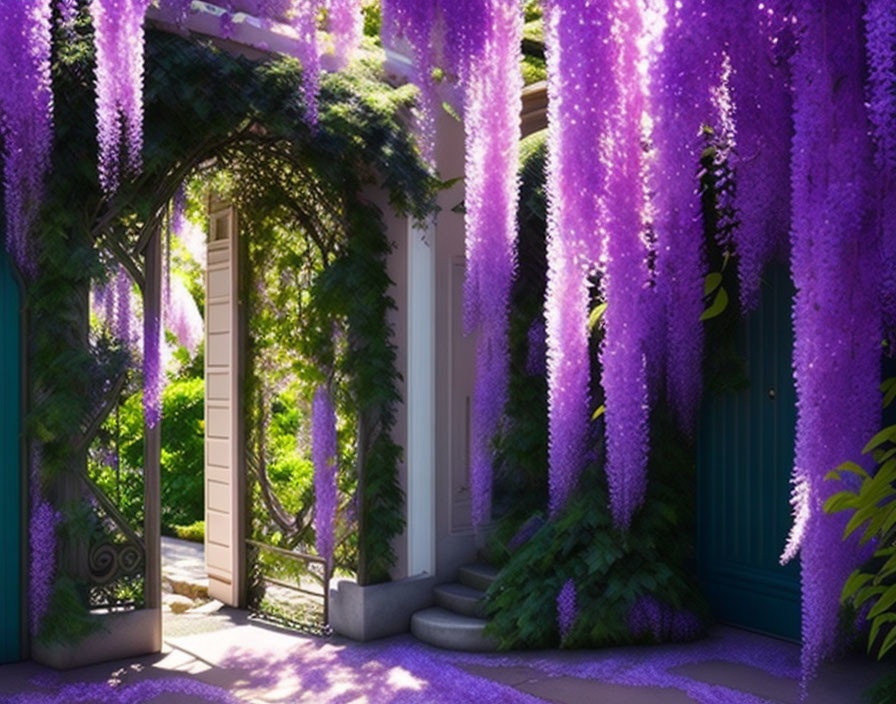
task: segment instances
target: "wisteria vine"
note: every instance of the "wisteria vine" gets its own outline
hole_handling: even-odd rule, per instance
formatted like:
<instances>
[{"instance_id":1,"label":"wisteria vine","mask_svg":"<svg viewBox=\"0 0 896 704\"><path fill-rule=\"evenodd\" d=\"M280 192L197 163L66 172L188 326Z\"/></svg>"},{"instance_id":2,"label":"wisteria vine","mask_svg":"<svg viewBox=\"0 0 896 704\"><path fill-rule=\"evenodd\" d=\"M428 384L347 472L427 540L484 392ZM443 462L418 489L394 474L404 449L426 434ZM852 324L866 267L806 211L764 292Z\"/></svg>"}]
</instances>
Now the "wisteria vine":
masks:
<instances>
[{"instance_id":1,"label":"wisteria vine","mask_svg":"<svg viewBox=\"0 0 896 704\"><path fill-rule=\"evenodd\" d=\"M508 314L516 259L518 190L517 166L519 154L522 78L518 68L521 55L522 17L517 0L493 0L488 6L491 21L487 42L489 61L467 72L465 104L467 156L466 221L467 272L465 282L465 326L468 333L477 331L476 376L472 409L472 432L470 454L474 525L479 526L489 521L491 509L493 453L492 441L500 426L508 393L509 369Z\"/></svg>"},{"instance_id":2,"label":"wisteria vine","mask_svg":"<svg viewBox=\"0 0 896 704\"><path fill-rule=\"evenodd\" d=\"M734 232L734 242L737 255L741 305L745 312L758 306L763 268L773 259L786 256L788 227L790 221L789 152L792 134L791 121L792 102L786 57L781 56L782 32L788 30L786 15L769 4L737 3L727 10L729 24L727 48L732 64L731 91L734 107L735 142L730 151L736 186L734 203L739 223Z\"/></svg>"},{"instance_id":3,"label":"wisteria vine","mask_svg":"<svg viewBox=\"0 0 896 704\"><path fill-rule=\"evenodd\" d=\"M696 176L703 144L700 138L703 127L714 123L713 87L720 82L723 58L711 38L719 32L709 21L716 15L705 0L682 0L669 5L661 51L654 56L651 68L651 110L656 127L653 132L655 151L650 181L655 203L657 289L665 307L666 333L665 337L666 385L670 405L676 410L682 429L693 434L702 388L702 360L704 333L701 318L703 310L703 280L706 273L704 234L701 204Z\"/></svg>"},{"instance_id":4,"label":"wisteria vine","mask_svg":"<svg viewBox=\"0 0 896 704\"><path fill-rule=\"evenodd\" d=\"M415 64L414 79L421 93L418 109L419 142L424 159L435 167L436 113L440 95L432 71L440 59L446 71L457 78L462 89L465 124L466 178L466 273L464 289L464 320L467 333L477 332L476 380L472 405L470 461L474 526L481 526L490 519L493 464L492 440L499 427L506 401L509 376L508 313L516 256L519 140L523 82L519 69L523 25L521 8L517 0L466 0L452 3L445 0L389 0L384 3L384 36L393 46L400 37L408 42Z\"/></svg>"},{"instance_id":5,"label":"wisteria vine","mask_svg":"<svg viewBox=\"0 0 896 704\"><path fill-rule=\"evenodd\" d=\"M869 69L868 110L875 137L878 193L877 222L879 240L881 244L881 294L883 318L891 356L896 354L896 87L896 12L888 0L868 0L865 20Z\"/></svg>"},{"instance_id":6,"label":"wisteria vine","mask_svg":"<svg viewBox=\"0 0 896 704\"><path fill-rule=\"evenodd\" d=\"M588 331L589 309L589 276L602 251L598 223L602 221L601 196L606 193L608 178L606 163L598 136L606 134L616 91L606 69L614 64L613 27L606 7L584 0L568 2L551 1L546 4L546 37L549 93L547 194L548 198L548 268L545 313L547 340L549 404L549 482L551 515L558 513L574 490L584 462L590 414ZM594 85L604 85L604 90L594 91Z\"/></svg>"},{"instance_id":7,"label":"wisteria vine","mask_svg":"<svg viewBox=\"0 0 896 704\"><path fill-rule=\"evenodd\" d=\"M563 585L557 597L557 620L558 628L561 637L561 641L565 639L573 627L577 618L576 587L574 580L568 579Z\"/></svg>"},{"instance_id":8,"label":"wisteria vine","mask_svg":"<svg viewBox=\"0 0 896 704\"><path fill-rule=\"evenodd\" d=\"M882 331L879 293L880 267L872 209L866 201L874 174L863 83L864 49L861 4L807 0L797 3L801 37L792 61L795 129L792 155L793 215L791 246L791 271L797 291L793 312L795 337L794 366L798 400L794 493L796 520L784 559L800 551L802 580L803 682L813 675L821 661L835 653L840 591L861 556L855 540L842 540L846 519L840 514L826 515L821 507L827 498L839 490L838 482L824 480L829 471L846 460L860 456L863 445L880 426L880 403L878 395Z\"/></svg>"},{"instance_id":9,"label":"wisteria vine","mask_svg":"<svg viewBox=\"0 0 896 704\"><path fill-rule=\"evenodd\" d=\"M43 463L42 448L36 443L31 447L30 472L29 552L30 558L29 597L30 632L33 637L39 634L43 620L49 608L53 590L53 583L56 567L57 529L62 517L43 496L41 471Z\"/></svg>"},{"instance_id":10,"label":"wisteria vine","mask_svg":"<svg viewBox=\"0 0 896 704\"><path fill-rule=\"evenodd\" d=\"M609 137L604 155L608 177L605 207L601 229L606 232L602 260L602 290L607 307L604 317L605 335L601 353L602 381L606 402L607 473L612 515L616 526L627 530L635 512L644 501L649 438L648 416L649 412L645 347L650 319L645 292L649 278L647 246L643 235L645 227L646 193L643 183L644 161L642 120L646 106L646 77L639 74L643 59L639 40L644 32L643 8L638 0L621 0L617 5L613 47L616 54L612 63L604 69L609 73L604 82L605 100L616 99L607 129Z\"/></svg>"},{"instance_id":11,"label":"wisteria vine","mask_svg":"<svg viewBox=\"0 0 896 704\"><path fill-rule=\"evenodd\" d=\"M53 136L53 102L50 71L51 43L51 0L19 0L0 2L0 133L3 156L3 179L5 195L6 248L23 272L34 274L34 249L29 234L41 203Z\"/></svg>"},{"instance_id":12,"label":"wisteria vine","mask_svg":"<svg viewBox=\"0 0 896 704\"><path fill-rule=\"evenodd\" d=\"M143 136L143 104L144 20L149 0L91 0L89 7L95 30L96 62L97 133L99 148L99 176L101 185L107 194L115 193L124 177L139 172L142 162Z\"/></svg>"},{"instance_id":13,"label":"wisteria vine","mask_svg":"<svg viewBox=\"0 0 896 704\"><path fill-rule=\"evenodd\" d=\"M316 550L331 566L335 547L334 533L337 507L338 491L337 481L338 475L337 459L338 454L335 411L328 391L325 386L320 386L315 393L312 404L312 449L314 472L315 501L314 508L314 523Z\"/></svg>"}]
</instances>

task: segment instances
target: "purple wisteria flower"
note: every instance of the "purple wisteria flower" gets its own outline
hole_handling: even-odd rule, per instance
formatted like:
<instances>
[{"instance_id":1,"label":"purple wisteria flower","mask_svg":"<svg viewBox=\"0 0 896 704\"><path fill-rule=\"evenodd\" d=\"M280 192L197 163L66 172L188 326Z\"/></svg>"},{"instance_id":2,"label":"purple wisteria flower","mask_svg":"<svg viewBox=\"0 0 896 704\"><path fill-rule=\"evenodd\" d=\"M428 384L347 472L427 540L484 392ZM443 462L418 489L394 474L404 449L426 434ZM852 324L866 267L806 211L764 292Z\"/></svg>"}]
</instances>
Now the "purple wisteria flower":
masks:
<instances>
[{"instance_id":1,"label":"purple wisteria flower","mask_svg":"<svg viewBox=\"0 0 896 704\"><path fill-rule=\"evenodd\" d=\"M792 157L793 209L791 271L797 291L793 312L795 338L794 369L798 401L794 496L798 518L787 553L801 552L803 635L802 663L804 684L813 676L820 662L836 652L841 588L863 554L854 539L842 540L847 516L825 514L822 507L827 498L843 488L838 482L823 479L828 472L844 461L860 457L863 445L880 426L880 344L882 340L879 247L872 209L865 205L875 174L862 79L865 63L862 3L804 0L795 4L800 40L792 61L795 130ZM831 28L836 28L837 42L830 44Z\"/></svg>"},{"instance_id":2,"label":"purple wisteria flower","mask_svg":"<svg viewBox=\"0 0 896 704\"><path fill-rule=\"evenodd\" d=\"M150 0L90 0L89 6L94 25L96 52L96 109L99 152L99 171L100 183L106 193L114 193L127 175L139 172L142 164L143 124L144 19ZM125 146L127 154L121 154L121 145Z\"/></svg>"},{"instance_id":3,"label":"purple wisteria flower","mask_svg":"<svg viewBox=\"0 0 896 704\"><path fill-rule=\"evenodd\" d=\"M776 12L771 2L763 6L749 2L732 4L723 11L730 23L727 29L727 49L731 62L730 90L734 106L734 143L729 155L737 186L734 203L739 224L734 233L734 242L737 254L741 305L745 312L758 306L762 272L768 261L786 254L790 217L790 164L789 153L792 135L792 103L787 61L773 61L773 54L779 41L783 12Z\"/></svg>"},{"instance_id":4,"label":"purple wisteria flower","mask_svg":"<svg viewBox=\"0 0 896 704\"><path fill-rule=\"evenodd\" d=\"M363 16L361 10L360 0L328 0L329 29L333 35L334 50L338 66L346 66L351 60L360 45L363 32Z\"/></svg>"},{"instance_id":5,"label":"purple wisteria flower","mask_svg":"<svg viewBox=\"0 0 896 704\"><path fill-rule=\"evenodd\" d=\"M508 310L516 257L519 143L523 80L519 70L523 21L521 8L517 0L386 0L383 4L383 43L393 48L401 38L406 41L415 65L415 83L420 91L417 118L420 149L425 161L435 167L436 114L440 100L432 69L441 61L448 76L456 77L463 92L465 138L466 275L464 289L465 331L477 333L476 381L472 406L471 479L474 525L480 526L490 518L493 459L492 442L504 413L509 375Z\"/></svg>"},{"instance_id":6,"label":"purple wisteria flower","mask_svg":"<svg viewBox=\"0 0 896 704\"><path fill-rule=\"evenodd\" d=\"M164 311L165 327L175 335L179 344L187 349L191 356L195 354L204 336L204 322L195 300L180 277L175 275L170 277L164 300Z\"/></svg>"},{"instance_id":7,"label":"purple wisteria flower","mask_svg":"<svg viewBox=\"0 0 896 704\"><path fill-rule=\"evenodd\" d=\"M48 168L52 139L53 104L50 69L52 27L51 22L51 0L18 0L0 3L0 129L3 141L3 178L5 194L6 248L24 273L33 274L36 266L34 248L29 238L44 192L44 178Z\"/></svg>"},{"instance_id":8,"label":"purple wisteria flower","mask_svg":"<svg viewBox=\"0 0 896 704\"><path fill-rule=\"evenodd\" d=\"M646 194L642 178L645 166L642 133L642 121L646 106L645 81L632 80L643 60L640 41L644 31L643 10L638 0L625 0L617 4L614 48L616 55L604 83L605 101L616 100L608 105L607 146L603 155L608 175L606 206L602 214L601 229L605 232L602 265L602 290L607 306L604 316L605 334L601 352L602 378L606 408L607 474L612 515L616 527L627 529L636 510L642 505L646 490L646 473L649 443L647 370L645 351L650 321L643 292L649 281L647 246L643 237L646 203Z\"/></svg>"},{"instance_id":9,"label":"purple wisteria flower","mask_svg":"<svg viewBox=\"0 0 896 704\"><path fill-rule=\"evenodd\" d=\"M436 0L382 0L382 30L384 45L394 49L399 40L405 40L411 52L414 65L414 83L421 92L414 113L419 146L424 162L433 167L435 162L436 112L438 104L437 87L433 77L434 61L434 31L437 15Z\"/></svg>"},{"instance_id":10,"label":"purple wisteria flower","mask_svg":"<svg viewBox=\"0 0 896 704\"><path fill-rule=\"evenodd\" d=\"M43 498L41 489L43 461L42 448L35 443L31 449L30 472L30 500L29 537L30 558L29 581L29 599L30 631L33 636L37 636L51 600L56 569L56 550L57 544L56 531L62 516Z\"/></svg>"},{"instance_id":11,"label":"purple wisteria flower","mask_svg":"<svg viewBox=\"0 0 896 704\"><path fill-rule=\"evenodd\" d=\"M635 638L650 636L658 642L670 641L687 641L692 640L700 634L702 627L699 619L692 612L674 608L661 602L652 596L647 595L639 597L629 608L627 615L628 626L631 633Z\"/></svg>"},{"instance_id":12,"label":"purple wisteria flower","mask_svg":"<svg viewBox=\"0 0 896 704\"><path fill-rule=\"evenodd\" d=\"M878 172L875 179L879 196L877 200L877 224L881 246L881 294L885 331L888 337L890 355L896 355L896 89L896 14L890 0L869 0L865 19L869 71L868 112L874 131Z\"/></svg>"},{"instance_id":13,"label":"purple wisteria flower","mask_svg":"<svg viewBox=\"0 0 896 704\"><path fill-rule=\"evenodd\" d=\"M161 322L158 316L145 316L144 321L143 348L143 404L145 421L148 427L152 428L158 425L162 416L162 394L165 384L165 376L162 355L162 329Z\"/></svg>"},{"instance_id":14,"label":"purple wisteria flower","mask_svg":"<svg viewBox=\"0 0 896 704\"><path fill-rule=\"evenodd\" d=\"M309 125L315 126L318 121L318 95L320 84L320 48L317 35L318 25L318 19L322 6L323 0L298 0L294 3L292 24L299 37L298 58L301 63L303 72L302 77L306 111L305 119Z\"/></svg>"},{"instance_id":15,"label":"purple wisteria flower","mask_svg":"<svg viewBox=\"0 0 896 704\"><path fill-rule=\"evenodd\" d=\"M701 128L716 123L712 89L720 83L723 64L721 51L712 39L721 33L714 23L720 16L706 0L682 0L669 7L660 51L655 51L650 66L651 113L657 126L653 132L654 152L649 184L654 193L657 281L657 289L665 307L665 336L666 386L670 405L676 410L680 425L686 432L693 433L702 390L703 314L704 277L706 272L704 230L697 176L702 149Z\"/></svg>"},{"instance_id":16,"label":"purple wisteria flower","mask_svg":"<svg viewBox=\"0 0 896 704\"><path fill-rule=\"evenodd\" d=\"M314 521L316 548L319 555L331 563L335 546L334 534L338 497L338 469L337 462L338 454L335 410L326 386L320 386L315 393L312 404L312 453L313 457L315 494Z\"/></svg>"},{"instance_id":17,"label":"purple wisteria flower","mask_svg":"<svg viewBox=\"0 0 896 704\"><path fill-rule=\"evenodd\" d=\"M576 587L573 579L568 579L564 584L557 596L557 624L562 642L566 638L576 621L578 614L576 599Z\"/></svg>"},{"instance_id":18,"label":"purple wisteria flower","mask_svg":"<svg viewBox=\"0 0 896 704\"><path fill-rule=\"evenodd\" d=\"M60 26L69 31L72 29L78 12L78 0L57 0L56 7L59 17Z\"/></svg>"},{"instance_id":19,"label":"purple wisteria flower","mask_svg":"<svg viewBox=\"0 0 896 704\"><path fill-rule=\"evenodd\" d=\"M192 5L192 0L159 0L158 5L158 9L162 16L169 21L174 23L179 26L183 26L187 19Z\"/></svg>"},{"instance_id":20,"label":"purple wisteria flower","mask_svg":"<svg viewBox=\"0 0 896 704\"><path fill-rule=\"evenodd\" d=\"M114 282L115 317L112 326L112 332L122 343L128 346L138 346L141 341L138 324L134 318L133 283L127 271L120 264ZM110 290L108 301L113 297ZM107 310L111 310L111 306L107 304Z\"/></svg>"},{"instance_id":21,"label":"purple wisteria flower","mask_svg":"<svg viewBox=\"0 0 896 704\"><path fill-rule=\"evenodd\" d=\"M530 540L541 528L545 523L545 519L540 515L535 515L522 524L516 533L509 541L507 547L509 551L514 552Z\"/></svg>"},{"instance_id":22,"label":"purple wisteria flower","mask_svg":"<svg viewBox=\"0 0 896 704\"><path fill-rule=\"evenodd\" d=\"M607 177L606 160L602 158L600 135L606 134L615 94L607 72L615 57L612 22L604 5L583 0L548 1L545 8L549 106L548 111L548 162L547 175L548 215L547 253L548 265L545 316L547 335L549 423L549 469L550 513L556 516L576 486L584 462L591 411L588 317L590 301L588 277L600 255L600 195L606 193ZM609 89L594 90L596 84Z\"/></svg>"},{"instance_id":23,"label":"purple wisteria flower","mask_svg":"<svg viewBox=\"0 0 896 704\"><path fill-rule=\"evenodd\" d=\"M516 259L520 122L523 82L519 70L522 34L522 14L516 0L493 0L489 5L489 61L465 72L466 192L466 249L465 310L474 312L465 321L467 332L477 332L477 363L472 412L471 477L474 526L480 526L490 518L493 468L492 439L499 429L507 398L509 375L508 314Z\"/></svg>"}]
</instances>

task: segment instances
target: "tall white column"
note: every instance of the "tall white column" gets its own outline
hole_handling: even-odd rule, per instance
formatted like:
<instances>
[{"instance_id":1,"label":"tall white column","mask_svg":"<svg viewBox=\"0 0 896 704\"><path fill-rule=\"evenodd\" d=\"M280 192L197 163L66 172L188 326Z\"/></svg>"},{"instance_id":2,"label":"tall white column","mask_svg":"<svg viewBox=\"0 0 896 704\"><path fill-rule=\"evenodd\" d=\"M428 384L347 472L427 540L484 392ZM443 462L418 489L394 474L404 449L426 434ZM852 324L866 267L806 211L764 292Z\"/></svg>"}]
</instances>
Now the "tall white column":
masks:
<instances>
[{"instance_id":1,"label":"tall white column","mask_svg":"<svg viewBox=\"0 0 896 704\"><path fill-rule=\"evenodd\" d=\"M424 573L435 574L435 346L435 293L436 289L435 224L431 221L423 228L409 220L408 273L408 341L407 406L408 429L407 452L407 514L408 576Z\"/></svg>"}]
</instances>

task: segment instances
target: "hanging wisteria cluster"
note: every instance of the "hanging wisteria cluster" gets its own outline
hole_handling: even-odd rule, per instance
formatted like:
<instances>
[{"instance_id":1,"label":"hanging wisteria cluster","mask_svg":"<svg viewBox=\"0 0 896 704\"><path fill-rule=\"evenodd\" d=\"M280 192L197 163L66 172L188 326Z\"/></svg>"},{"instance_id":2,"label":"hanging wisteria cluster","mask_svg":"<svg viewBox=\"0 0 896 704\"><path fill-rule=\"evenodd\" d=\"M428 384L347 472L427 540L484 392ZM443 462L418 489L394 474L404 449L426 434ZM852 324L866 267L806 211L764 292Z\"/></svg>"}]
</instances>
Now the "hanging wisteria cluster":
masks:
<instances>
[{"instance_id":1,"label":"hanging wisteria cluster","mask_svg":"<svg viewBox=\"0 0 896 704\"><path fill-rule=\"evenodd\" d=\"M701 630L701 623L695 614L685 610L673 608L667 604L662 603L652 596L646 595L638 598L629 608L627 616L629 630L633 637L650 637L659 642L669 640L686 642L694 639Z\"/></svg>"},{"instance_id":2,"label":"hanging wisteria cluster","mask_svg":"<svg viewBox=\"0 0 896 704\"><path fill-rule=\"evenodd\" d=\"M867 54L869 69L868 110L875 137L878 196L877 219L878 236L881 246L881 298L884 322L889 338L889 355L896 355L896 87L896 11L889 0L868 0L865 20L867 35Z\"/></svg>"},{"instance_id":3,"label":"hanging wisteria cluster","mask_svg":"<svg viewBox=\"0 0 896 704\"><path fill-rule=\"evenodd\" d=\"M1 147L4 156L3 181L5 194L6 248L23 272L34 272L33 250L28 234L33 224L42 198L44 177L49 165L49 157L52 144L52 114L53 104L50 74L51 40L51 0L4 0L0 5L0 124Z\"/></svg>"},{"instance_id":4,"label":"hanging wisteria cluster","mask_svg":"<svg viewBox=\"0 0 896 704\"><path fill-rule=\"evenodd\" d=\"M482 525L490 519L493 463L492 441L499 428L507 398L509 373L508 314L516 257L518 189L517 168L519 157L521 95L523 86L519 65L521 59L522 15L517 0L492 0L487 6L490 20L484 55L491 58L466 67L465 123L466 141L466 237L467 269L465 281L465 328L468 333L477 331L476 375L471 418L472 432L470 454L474 526Z\"/></svg>"},{"instance_id":5,"label":"hanging wisteria cluster","mask_svg":"<svg viewBox=\"0 0 896 704\"><path fill-rule=\"evenodd\" d=\"M607 185L602 220L596 223L604 239L601 260L602 293L608 304L604 317L605 335L601 356L602 381L606 402L607 474L612 515L616 526L626 529L644 500L649 437L647 359L645 353L651 313L647 289L649 279L647 246L643 236L647 194L643 185L644 159L642 119L646 108L646 77L639 74L644 62L640 40L644 33L643 9L640 0L620 0L617 5L611 46L616 55L605 69L613 72L602 82L613 87L604 91L604 101L613 100L602 157L606 165Z\"/></svg>"},{"instance_id":6,"label":"hanging wisteria cluster","mask_svg":"<svg viewBox=\"0 0 896 704\"><path fill-rule=\"evenodd\" d=\"M575 623L578 614L577 609L576 588L574 580L568 579L564 584L557 596L557 623L559 632L562 640L568 635Z\"/></svg>"},{"instance_id":7,"label":"hanging wisteria cluster","mask_svg":"<svg viewBox=\"0 0 896 704\"><path fill-rule=\"evenodd\" d=\"M549 210L547 244L548 273L545 312L547 339L549 401L549 481L551 514L557 514L573 491L584 462L590 410L588 328L590 295L588 279L602 250L597 224L602 221L602 198L608 183L606 161L602 156L601 141L595 137L605 134L618 90L610 79L614 58L612 22L605 8L585 0L553 1L546 3L545 14L549 101L548 116L548 161L547 184ZM594 85L603 85L606 89L592 90Z\"/></svg>"},{"instance_id":8,"label":"hanging wisteria cluster","mask_svg":"<svg viewBox=\"0 0 896 704\"><path fill-rule=\"evenodd\" d=\"M29 538L30 571L29 578L29 598L30 632L34 637L39 633L41 624L50 604L56 567L57 528L62 517L43 496L41 488L43 484L41 473L43 461L42 448L36 443L31 447L29 483L30 491Z\"/></svg>"},{"instance_id":9,"label":"hanging wisteria cluster","mask_svg":"<svg viewBox=\"0 0 896 704\"><path fill-rule=\"evenodd\" d=\"M714 122L713 88L720 82L723 58L710 38L719 31L709 20L716 15L706 0L682 0L669 5L660 51L653 56L650 75L651 111L655 126L652 136L655 149L649 182L654 193L658 293L665 311L666 329L664 351L668 398L685 432L693 433L701 394L704 332L700 318L703 311L703 280L706 273L704 231L697 177L699 158L704 146L701 136L703 127Z\"/></svg>"},{"instance_id":10,"label":"hanging wisteria cluster","mask_svg":"<svg viewBox=\"0 0 896 704\"><path fill-rule=\"evenodd\" d=\"M881 341L883 336L879 290L881 271L874 202L868 202L876 177L865 102L862 7L859 3L807 0L796 4L802 36L792 61L795 127L792 158L793 206L791 269L797 291L793 315L795 338L794 361L798 409L794 479L797 520L785 558L799 548L802 566L803 677L811 677L819 662L835 652L840 590L861 557L855 540L842 540L846 519L840 514L826 515L822 508L824 501L839 490L838 483L823 479L830 470L846 460L859 457L864 444L880 426L879 398Z\"/></svg>"},{"instance_id":11,"label":"hanging wisteria cluster","mask_svg":"<svg viewBox=\"0 0 896 704\"><path fill-rule=\"evenodd\" d=\"M338 471L337 460L338 454L335 410L326 386L320 386L315 393L312 404L312 451L314 471L314 486L315 494L314 517L315 543L318 554L332 564L335 542L334 536L338 495Z\"/></svg>"},{"instance_id":12,"label":"hanging wisteria cluster","mask_svg":"<svg viewBox=\"0 0 896 704\"><path fill-rule=\"evenodd\" d=\"M432 69L439 63L462 87L466 148L466 269L464 311L466 332L477 332L476 377L471 416L470 474L474 525L480 526L490 519L493 465L492 441L503 415L509 377L508 320L510 294L516 257L519 140L523 82L519 69L523 25L521 8L517 0L466 0L457 3L444 0L387 0L384 4L384 37L394 45L400 37L408 42L415 64L415 81L421 93L418 117L421 151L428 162L435 167L437 109L442 104Z\"/></svg>"},{"instance_id":13,"label":"hanging wisteria cluster","mask_svg":"<svg viewBox=\"0 0 896 704\"><path fill-rule=\"evenodd\" d=\"M165 342L164 333L166 329L175 335L177 344L186 348L191 357L196 354L204 335L204 322L195 300L182 279L171 272L171 241L169 237L164 260L162 304L162 317L156 321L139 320L136 313L140 306L131 276L121 264L112 264L110 281L94 287L91 293L91 306L100 322L130 353L133 359L141 359L144 385L144 409L146 418L152 428L161 418L161 396L166 384L165 365L170 352ZM179 187L173 202L170 231L185 247L195 232L185 216L186 191ZM190 246L195 249L195 243L189 242ZM200 246L204 251L204 241Z\"/></svg>"},{"instance_id":14,"label":"hanging wisteria cluster","mask_svg":"<svg viewBox=\"0 0 896 704\"><path fill-rule=\"evenodd\" d=\"M759 304L761 276L765 266L772 260L786 256L790 216L790 165L789 153L792 136L792 105L786 52L792 43L788 37L790 16L767 4L745 2L726 9L728 24L726 49L731 61L730 89L734 108L734 143L730 145L730 165L734 170L736 189L734 204L739 222L734 231L734 243L738 258L741 306L746 313Z\"/></svg>"},{"instance_id":15,"label":"hanging wisteria cluster","mask_svg":"<svg viewBox=\"0 0 896 704\"><path fill-rule=\"evenodd\" d=\"M123 178L139 172L142 163L143 125L144 20L149 0L91 0L89 6L95 32L96 64L97 132L99 148L99 178L104 191L108 194L116 192Z\"/></svg>"}]
</instances>

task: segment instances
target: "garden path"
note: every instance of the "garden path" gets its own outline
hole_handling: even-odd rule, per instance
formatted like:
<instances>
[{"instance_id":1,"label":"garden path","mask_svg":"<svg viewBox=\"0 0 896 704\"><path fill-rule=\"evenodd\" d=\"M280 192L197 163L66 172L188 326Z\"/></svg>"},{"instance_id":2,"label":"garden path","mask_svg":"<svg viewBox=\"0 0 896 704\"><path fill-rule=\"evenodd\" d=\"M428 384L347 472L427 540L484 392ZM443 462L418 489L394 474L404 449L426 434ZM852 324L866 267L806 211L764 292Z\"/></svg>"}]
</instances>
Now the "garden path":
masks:
<instances>
[{"instance_id":1,"label":"garden path","mask_svg":"<svg viewBox=\"0 0 896 704\"><path fill-rule=\"evenodd\" d=\"M798 701L797 670L799 651L795 645L727 628L715 628L707 639L690 645L608 649L601 651L551 651L489 655L460 654L429 648L406 636L365 644L299 635L248 619L245 613L225 608L218 613L218 628L213 632L167 638L161 655L105 664L60 674L30 663L0 667L0 704L68 704L94 702L105 704L231 702L338 704L537 704L545 702L560 704L676 704L680 702L793 704ZM861 701L861 692L884 673L868 661L852 659L825 669L810 690L810 704L848 704Z\"/></svg>"}]
</instances>

